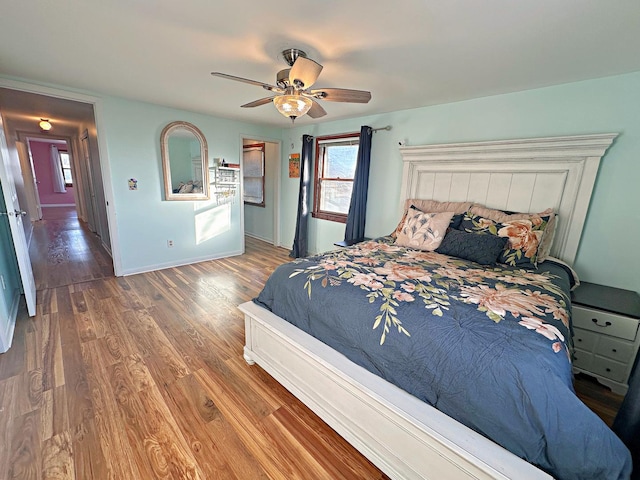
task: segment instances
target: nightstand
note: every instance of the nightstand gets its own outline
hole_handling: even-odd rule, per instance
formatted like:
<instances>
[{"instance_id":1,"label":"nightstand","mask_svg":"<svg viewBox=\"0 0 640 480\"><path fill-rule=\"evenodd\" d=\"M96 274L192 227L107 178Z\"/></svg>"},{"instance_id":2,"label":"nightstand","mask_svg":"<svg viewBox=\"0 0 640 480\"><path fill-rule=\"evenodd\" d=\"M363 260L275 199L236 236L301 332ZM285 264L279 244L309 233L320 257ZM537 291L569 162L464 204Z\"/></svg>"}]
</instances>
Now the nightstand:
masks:
<instances>
[{"instance_id":1,"label":"nightstand","mask_svg":"<svg viewBox=\"0 0 640 480\"><path fill-rule=\"evenodd\" d=\"M575 348L573 362L574 371L594 376L601 383L609 387L613 392L624 395L628 388L628 383L640 343L640 296L635 292L585 282L581 282L580 286L572 293L572 304Z\"/></svg>"},{"instance_id":2,"label":"nightstand","mask_svg":"<svg viewBox=\"0 0 640 480\"><path fill-rule=\"evenodd\" d=\"M349 241L345 241L345 240L334 242L334 245L340 247L346 247L354 245L361 242L370 240L370 238L365 237L360 239Z\"/></svg>"}]
</instances>

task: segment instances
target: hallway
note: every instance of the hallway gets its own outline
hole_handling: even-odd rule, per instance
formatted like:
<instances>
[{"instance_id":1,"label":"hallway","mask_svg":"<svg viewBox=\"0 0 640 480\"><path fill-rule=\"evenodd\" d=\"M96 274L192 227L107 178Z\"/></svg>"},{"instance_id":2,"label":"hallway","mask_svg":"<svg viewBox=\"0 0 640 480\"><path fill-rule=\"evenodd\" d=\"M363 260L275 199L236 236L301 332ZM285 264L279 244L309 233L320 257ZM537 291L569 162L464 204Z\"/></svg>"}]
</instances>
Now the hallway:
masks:
<instances>
[{"instance_id":1,"label":"hallway","mask_svg":"<svg viewBox=\"0 0 640 480\"><path fill-rule=\"evenodd\" d=\"M42 290L114 276L112 259L100 244L100 238L89 231L86 225L78 220L75 208L71 207L48 207L43 209L43 219L34 223L34 229L29 251L37 289L39 295Z\"/></svg>"}]
</instances>

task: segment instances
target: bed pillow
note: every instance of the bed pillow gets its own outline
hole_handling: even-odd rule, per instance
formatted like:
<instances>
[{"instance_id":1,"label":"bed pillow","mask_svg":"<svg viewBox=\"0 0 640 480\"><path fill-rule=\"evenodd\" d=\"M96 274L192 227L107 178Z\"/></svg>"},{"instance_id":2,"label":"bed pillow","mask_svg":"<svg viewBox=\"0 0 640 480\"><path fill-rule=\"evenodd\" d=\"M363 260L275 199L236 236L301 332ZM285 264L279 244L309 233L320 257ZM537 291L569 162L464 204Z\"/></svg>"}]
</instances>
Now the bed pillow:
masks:
<instances>
[{"instance_id":1,"label":"bed pillow","mask_svg":"<svg viewBox=\"0 0 640 480\"><path fill-rule=\"evenodd\" d=\"M473 233L484 234L508 238L508 243L498 259L499 263L525 268L537 268L537 259L539 247L549 220L551 216L544 216L534 215L527 219L516 219L507 221L503 223L469 212L464 217L461 223L460 230Z\"/></svg>"},{"instance_id":2,"label":"bed pillow","mask_svg":"<svg viewBox=\"0 0 640 480\"><path fill-rule=\"evenodd\" d=\"M404 206L403 215L397 227L391 235L393 237L397 237L397 235L403 227L409 208L413 207L423 212L429 213L452 212L456 214L463 214L469 210L473 204L472 202L440 202L435 200L415 199L407 199ZM459 228L458 226L452 225L452 228ZM463 217L457 217L460 222Z\"/></svg>"},{"instance_id":3,"label":"bed pillow","mask_svg":"<svg viewBox=\"0 0 640 480\"><path fill-rule=\"evenodd\" d=\"M473 204L469 211L482 217L490 219L500 223L504 223L514 220L521 220L525 219L537 221L536 217L549 217L538 249L536 263L541 263L549 256L555 234L557 220L557 216L552 208L550 208L539 213L521 213L507 212L500 210L488 208L478 204Z\"/></svg>"},{"instance_id":4,"label":"bed pillow","mask_svg":"<svg viewBox=\"0 0 640 480\"><path fill-rule=\"evenodd\" d=\"M495 265L499 256L503 251L508 240L507 238L493 235L485 235L473 233L469 233L461 230L451 229L446 235L436 252L472 261L484 265Z\"/></svg>"},{"instance_id":5,"label":"bed pillow","mask_svg":"<svg viewBox=\"0 0 640 480\"><path fill-rule=\"evenodd\" d=\"M454 214L453 212L431 213L424 213L419 210L411 207L408 212L403 226L396 239L396 244L410 248L428 251L432 251L439 247L446 233L448 227Z\"/></svg>"},{"instance_id":6,"label":"bed pillow","mask_svg":"<svg viewBox=\"0 0 640 480\"><path fill-rule=\"evenodd\" d=\"M544 262L546 259L550 257L551 251L552 246L555 235L558 218L558 214L552 214L549 219L542 238L538 252L537 262L540 263Z\"/></svg>"}]
</instances>

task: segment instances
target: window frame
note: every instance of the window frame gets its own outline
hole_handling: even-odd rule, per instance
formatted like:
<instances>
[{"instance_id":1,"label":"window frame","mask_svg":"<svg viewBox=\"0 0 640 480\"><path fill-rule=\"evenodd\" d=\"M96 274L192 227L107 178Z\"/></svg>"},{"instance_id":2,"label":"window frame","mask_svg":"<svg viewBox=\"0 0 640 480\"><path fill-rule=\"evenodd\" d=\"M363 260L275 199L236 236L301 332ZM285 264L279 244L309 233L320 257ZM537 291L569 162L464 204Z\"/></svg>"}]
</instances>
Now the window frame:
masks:
<instances>
[{"instance_id":1,"label":"window frame","mask_svg":"<svg viewBox=\"0 0 640 480\"><path fill-rule=\"evenodd\" d=\"M65 187L73 187L73 173L71 165L71 161L72 161L70 153L66 150L59 150L59 157L60 167L63 174L63 179L65 179ZM69 160L69 167L65 167L63 163L62 156L63 154L66 155ZM66 181L66 177L64 174L65 170L69 170L70 178L72 179L70 183Z\"/></svg>"},{"instance_id":2,"label":"window frame","mask_svg":"<svg viewBox=\"0 0 640 480\"><path fill-rule=\"evenodd\" d=\"M249 144L243 145L243 189L243 201L245 205L247 205L265 208L266 207L265 196L265 143L255 143L253 144ZM261 152L262 156L262 176L246 176L245 173L246 171L244 163L244 151L253 148L259 148ZM261 183L262 203L248 201L244 199L245 192L244 187L246 178L261 178Z\"/></svg>"},{"instance_id":3,"label":"window frame","mask_svg":"<svg viewBox=\"0 0 640 480\"><path fill-rule=\"evenodd\" d=\"M341 178L320 177L321 169L324 161L321 157L321 149L323 144L337 144L349 142L352 145L359 145L359 133L349 133L315 137L315 158L314 179L313 183L314 189L314 201L312 213L312 217L346 224L348 215L349 214L322 210L320 208L322 192L322 181L328 180L333 181L337 180L354 182L354 178L345 179Z\"/></svg>"}]
</instances>

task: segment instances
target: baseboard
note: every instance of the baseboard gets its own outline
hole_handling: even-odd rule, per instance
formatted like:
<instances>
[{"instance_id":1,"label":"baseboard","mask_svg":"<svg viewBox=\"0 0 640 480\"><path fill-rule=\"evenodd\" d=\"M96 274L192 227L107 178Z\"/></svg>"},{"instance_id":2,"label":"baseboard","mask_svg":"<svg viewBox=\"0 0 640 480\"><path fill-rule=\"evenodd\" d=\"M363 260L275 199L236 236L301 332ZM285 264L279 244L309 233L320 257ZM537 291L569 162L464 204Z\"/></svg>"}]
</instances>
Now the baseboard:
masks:
<instances>
[{"instance_id":1,"label":"baseboard","mask_svg":"<svg viewBox=\"0 0 640 480\"><path fill-rule=\"evenodd\" d=\"M41 208L58 207L75 207L75 204L41 204Z\"/></svg>"},{"instance_id":2,"label":"baseboard","mask_svg":"<svg viewBox=\"0 0 640 480\"><path fill-rule=\"evenodd\" d=\"M112 252L108 245L103 241L101 241L101 244L104 249L109 255L109 256L113 258Z\"/></svg>"},{"instance_id":3,"label":"baseboard","mask_svg":"<svg viewBox=\"0 0 640 480\"><path fill-rule=\"evenodd\" d=\"M274 243L273 239L271 238L265 238L261 236L250 233L245 231L245 236L253 238L273 245Z\"/></svg>"},{"instance_id":4,"label":"baseboard","mask_svg":"<svg viewBox=\"0 0 640 480\"><path fill-rule=\"evenodd\" d=\"M122 276L126 276L131 275L150 272L164 269L178 267L213 260L241 255L244 253L240 250L227 252L217 255L187 259L176 262L169 262L151 265L132 269L123 269Z\"/></svg>"}]
</instances>

